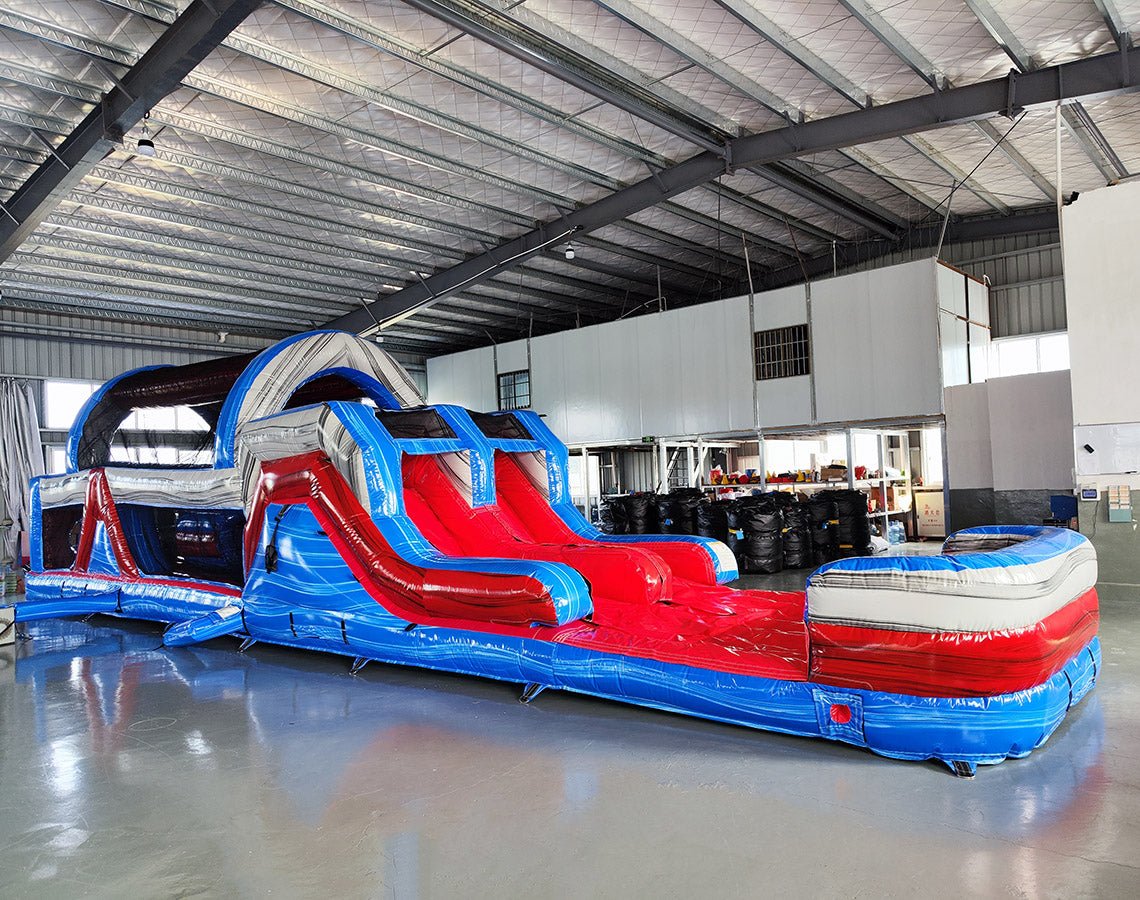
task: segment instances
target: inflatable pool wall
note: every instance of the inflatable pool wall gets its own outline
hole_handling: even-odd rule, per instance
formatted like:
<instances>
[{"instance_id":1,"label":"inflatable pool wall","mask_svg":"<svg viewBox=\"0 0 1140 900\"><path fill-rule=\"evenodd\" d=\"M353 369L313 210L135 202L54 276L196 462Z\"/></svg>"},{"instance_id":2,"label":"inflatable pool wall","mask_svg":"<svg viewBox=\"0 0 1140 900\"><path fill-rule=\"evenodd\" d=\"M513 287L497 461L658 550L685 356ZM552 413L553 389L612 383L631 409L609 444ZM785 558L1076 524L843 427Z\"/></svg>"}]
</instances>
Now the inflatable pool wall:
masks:
<instances>
[{"instance_id":1,"label":"inflatable pool wall","mask_svg":"<svg viewBox=\"0 0 1140 900\"><path fill-rule=\"evenodd\" d=\"M567 449L532 411L480 414L449 405L426 406L404 370L377 346L342 332L299 334L251 357L129 372L107 383L86 403L69 434L68 474L37 478L31 486L34 527L27 600L16 606L17 621L98 613L166 622L165 644L186 645L226 635L346 655L357 668L372 659L516 682L527 702L550 687L766 730L838 740L898 759L939 759L960 775L1040 747L1095 682L1100 663L1095 552L1077 532L1045 527L981 527L954 534L938 556L863 558L834 562L813 573L804 592L732 589L736 565L726 546L698 536L604 536L584 519L569 497ZM214 430L212 468L146 468L110 464L114 433L135 408L191 405Z\"/></svg>"}]
</instances>

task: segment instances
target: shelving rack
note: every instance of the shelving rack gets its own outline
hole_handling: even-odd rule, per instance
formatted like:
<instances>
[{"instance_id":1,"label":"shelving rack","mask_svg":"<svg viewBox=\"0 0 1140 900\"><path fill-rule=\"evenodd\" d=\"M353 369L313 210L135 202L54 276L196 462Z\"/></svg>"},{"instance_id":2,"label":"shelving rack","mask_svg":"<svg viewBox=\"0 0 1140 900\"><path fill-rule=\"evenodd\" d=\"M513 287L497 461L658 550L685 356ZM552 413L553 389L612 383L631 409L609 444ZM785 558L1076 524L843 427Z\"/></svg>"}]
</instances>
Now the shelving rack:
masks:
<instances>
[{"instance_id":1,"label":"shelving rack","mask_svg":"<svg viewBox=\"0 0 1140 900\"><path fill-rule=\"evenodd\" d=\"M759 443L761 482L757 484L734 486L712 485L711 488L738 487L743 490L759 488L764 491L787 490L811 493L818 490L846 488L868 490L876 510L869 516L880 523L880 529L885 536L888 523L893 517L910 517L913 507L913 492L910 473L910 442L908 430L901 428L886 429L851 426L839 430L814 433L796 432L785 435L763 434ZM847 479L819 482L768 482L764 446L765 440L794 439L810 440L814 438L840 434L844 435L846 447ZM875 438L875 457L869 461L856 457L856 437L862 435ZM863 465L869 470L885 473L889 467L900 472L898 476L881 475L876 477L855 479L855 467ZM893 493L905 495L911 501L906 508L890 508L888 489L892 487L899 488ZM890 446L893 438L898 446Z\"/></svg>"}]
</instances>

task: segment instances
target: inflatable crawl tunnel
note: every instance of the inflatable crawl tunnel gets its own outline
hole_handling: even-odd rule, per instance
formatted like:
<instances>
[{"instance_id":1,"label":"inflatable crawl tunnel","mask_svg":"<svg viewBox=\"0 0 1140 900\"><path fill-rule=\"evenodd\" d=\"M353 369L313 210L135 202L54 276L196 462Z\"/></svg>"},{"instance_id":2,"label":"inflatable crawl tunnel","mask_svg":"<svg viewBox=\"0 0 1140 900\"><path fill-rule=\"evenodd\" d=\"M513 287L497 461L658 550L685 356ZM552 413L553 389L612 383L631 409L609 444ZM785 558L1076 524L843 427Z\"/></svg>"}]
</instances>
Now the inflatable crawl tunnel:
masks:
<instances>
[{"instance_id":1,"label":"inflatable crawl tunnel","mask_svg":"<svg viewBox=\"0 0 1140 900\"><path fill-rule=\"evenodd\" d=\"M950 536L939 556L848 559L825 565L810 577L805 591L738 590L733 555L715 539L671 535L604 536L584 519L568 495L567 449L532 411L482 414L447 405L427 406L403 369L377 346L345 333L317 332L290 338L252 357L130 372L104 385L81 411L70 433L67 474L37 478L31 485L34 527L27 599L15 607L16 621L98 613L166 622L165 643L176 647L226 635L349 656L355 670L370 659L481 676L520 684L524 702L554 688L766 730L838 740L903 760L938 759L962 775L1040 747L1095 682L1100 664L1095 552L1075 531L1040 527L978 527ZM114 435L133 410L188 405L209 424L214 450L210 467L133 467L109 462Z\"/></svg>"}]
</instances>

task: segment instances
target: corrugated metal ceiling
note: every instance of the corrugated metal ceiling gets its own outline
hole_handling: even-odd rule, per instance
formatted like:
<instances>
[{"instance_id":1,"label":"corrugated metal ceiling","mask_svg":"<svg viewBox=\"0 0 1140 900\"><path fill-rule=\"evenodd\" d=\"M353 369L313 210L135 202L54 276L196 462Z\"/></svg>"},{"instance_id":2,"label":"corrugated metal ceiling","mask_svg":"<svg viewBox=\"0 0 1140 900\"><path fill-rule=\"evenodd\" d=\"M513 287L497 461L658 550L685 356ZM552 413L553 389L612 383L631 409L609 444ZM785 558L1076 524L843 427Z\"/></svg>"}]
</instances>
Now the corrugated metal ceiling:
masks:
<instances>
[{"instance_id":1,"label":"corrugated metal ceiling","mask_svg":"<svg viewBox=\"0 0 1140 900\"><path fill-rule=\"evenodd\" d=\"M149 126L159 152L151 159L136 154L139 127L90 174L0 269L4 304L31 310L100 312L163 324L210 322L230 332L270 338L319 324L634 182L697 153L697 145L660 124L662 115L708 135L756 132L929 92L933 83L959 85L1112 49L1112 17L1128 31L1140 31L1140 4L1081 2L831 2L768 0L524 0L444 0L445 7L482 16L566 66L626 93L633 107L623 109L399 0L283 0L265 3L150 113ZM965 180L952 201L955 215L1002 213L1050 202L1056 179L1053 117L1039 112L1021 120L997 153L991 150L1011 123L1003 119L808 156L782 166L777 178L743 171L576 240L576 258L568 262L561 246L452 297L385 332L394 346L425 354L623 315L661 292L680 305L741 289L745 239L756 275L879 236L867 222L889 231L938 220L953 183ZM0 4L0 198L7 199L188 4L166 0L3 0ZM1133 95L1088 104L1068 119L1061 152L1065 191L1085 191L1140 168L1140 101Z\"/></svg>"}]
</instances>

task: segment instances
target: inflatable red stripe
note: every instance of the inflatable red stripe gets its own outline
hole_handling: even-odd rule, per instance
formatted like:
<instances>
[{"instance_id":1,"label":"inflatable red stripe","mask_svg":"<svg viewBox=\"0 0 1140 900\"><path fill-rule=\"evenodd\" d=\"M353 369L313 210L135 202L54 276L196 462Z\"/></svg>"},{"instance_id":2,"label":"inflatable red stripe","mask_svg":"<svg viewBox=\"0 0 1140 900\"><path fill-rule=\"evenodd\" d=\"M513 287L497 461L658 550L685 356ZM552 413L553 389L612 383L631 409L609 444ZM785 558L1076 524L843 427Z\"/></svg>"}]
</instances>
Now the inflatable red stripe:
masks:
<instances>
[{"instance_id":1,"label":"inflatable red stripe","mask_svg":"<svg viewBox=\"0 0 1140 900\"><path fill-rule=\"evenodd\" d=\"M1029 628L978 633L901 631L855 626L815 623L810 624L811 660L810 679L832 685L937 697L990 695L1013 692L1040 684L1062 668L1098 631L1098 603L1094 588Z\"/></svg>"}]
</instances>

